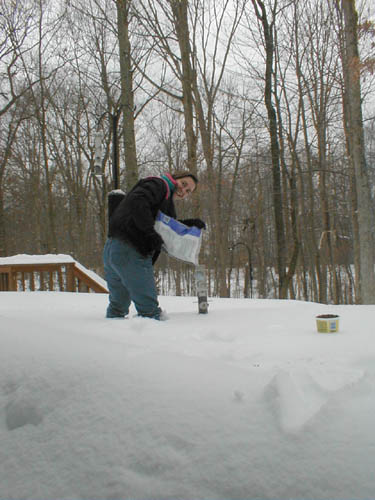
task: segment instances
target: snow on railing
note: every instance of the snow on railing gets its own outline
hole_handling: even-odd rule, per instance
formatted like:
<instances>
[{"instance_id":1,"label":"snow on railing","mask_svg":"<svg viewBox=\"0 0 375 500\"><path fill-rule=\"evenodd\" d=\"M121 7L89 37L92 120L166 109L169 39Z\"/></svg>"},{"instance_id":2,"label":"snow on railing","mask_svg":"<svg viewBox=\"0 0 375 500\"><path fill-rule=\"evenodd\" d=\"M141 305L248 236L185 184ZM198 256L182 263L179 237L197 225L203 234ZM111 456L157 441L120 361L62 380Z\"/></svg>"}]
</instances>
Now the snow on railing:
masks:
<instances>
[{"instance_id":1,"label":"snow on railing","mask_svg":"<svg viewBox=\"0 0 375 500\"><path fill-rule=\"evenodd\" d=\"M60 254L34 255L21 254L8 257L4 257L0 258L0 291L55 291L109 293L108 292L105 281L93 271L87 269L68 255Z\"/></svg>"}]
</instances>

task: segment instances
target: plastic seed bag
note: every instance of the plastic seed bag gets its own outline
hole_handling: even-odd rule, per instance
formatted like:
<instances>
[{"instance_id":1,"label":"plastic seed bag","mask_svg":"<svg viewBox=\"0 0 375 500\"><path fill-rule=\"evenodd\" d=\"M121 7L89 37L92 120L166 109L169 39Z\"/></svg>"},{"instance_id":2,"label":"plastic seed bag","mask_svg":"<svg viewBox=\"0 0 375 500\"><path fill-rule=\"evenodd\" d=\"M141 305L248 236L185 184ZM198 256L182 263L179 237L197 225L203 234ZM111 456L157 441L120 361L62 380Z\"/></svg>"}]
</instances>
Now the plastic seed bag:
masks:
<instances>
[{"instance_id":1,"label":"plastic seed bag","mask_svg":"<svg viewBox=\"0 0 375 500\"><path fill-rule=\"evenodd\" d=\"M155 225L155 229L162 238L164 242L163 249L169 255L177 259L197 265L201 246L201 230L196 227L189 227L159 211L156 218Z\"/></svg>"}]
</instances>

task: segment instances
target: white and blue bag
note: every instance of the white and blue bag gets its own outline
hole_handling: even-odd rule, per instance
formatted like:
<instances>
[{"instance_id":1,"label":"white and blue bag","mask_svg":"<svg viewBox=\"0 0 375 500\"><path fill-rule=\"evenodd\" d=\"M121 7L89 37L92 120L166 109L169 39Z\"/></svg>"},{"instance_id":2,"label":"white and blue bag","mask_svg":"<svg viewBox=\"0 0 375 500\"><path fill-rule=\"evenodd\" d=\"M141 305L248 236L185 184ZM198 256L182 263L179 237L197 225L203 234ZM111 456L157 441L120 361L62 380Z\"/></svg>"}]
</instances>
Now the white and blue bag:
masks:
<instances>
[{"instance_id":1,"label":"white and blue bag","mask_svg":"<svg viewBox=\"0 0 375 500\"><path fill-rule=\"evenodd\" d=\"M202 235L201 234L201 229L194 227L189 227L159 211L156 218L155 225L155 229L162 238L164 242L163 249L167 254L177 259L197 265L201 246Z\"/></svg>"}]
</instances>

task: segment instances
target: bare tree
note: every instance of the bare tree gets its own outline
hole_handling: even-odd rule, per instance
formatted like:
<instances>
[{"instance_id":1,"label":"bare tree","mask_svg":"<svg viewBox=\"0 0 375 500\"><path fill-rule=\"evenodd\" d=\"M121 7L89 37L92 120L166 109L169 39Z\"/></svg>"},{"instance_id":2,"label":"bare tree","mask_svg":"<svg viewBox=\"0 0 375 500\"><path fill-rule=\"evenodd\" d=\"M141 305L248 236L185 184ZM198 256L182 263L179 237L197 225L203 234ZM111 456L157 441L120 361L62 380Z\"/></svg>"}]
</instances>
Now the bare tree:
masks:
<instances>
[{"instance_id":1,"label":"bare tree","mask_svg":"<svg viewBox=\"0 0 375 500\"><path fill-rule=\"evenodd\" d=\"M126 167L125 172L125 180L127 191L138 181L138 171L135 134L135 114L133 84L133 74L134 70L132 62L132 53L129 32L129 27L131 19L131 8L132 0L116 0L117 14L117 25L119 46L121 81L121 107L123 114L123 127L124 149L125 163Z\"/></svg>"},{"instance_id":2,"label":"bare tree","mask_svg":"<svg viewBox=\"0 0 375 500\"><path fill-rule=\"evenodd\" d=\"M269 130L271 145L273 188L274 211L277 248L277 268L279 283L278 287L279 291L279 298L286 298L287 294L286 257L286 249L285 226L283 212L282 188L281 179L280 156L280 149L278 135L278 128L277 115L273 99L273 79L275 48L274 41L274 32L276 19L276 15L278 8L278 1L274 0L271 12L271 20L269 21L265 4L262 0L252 0L253 6L256 14L262 25L265 47L266 58L265 71L265 80L264 99L268 116Z\"/></svg>"},{"instance_id":3,"label":"bare tree","mask_svg":"<svg viewBox=\"0 0 375 500\"><path fill-rule=\"evenodd\" d=\"M0 97L0 117L7 113L11 107L29 91L32 86L39 82L38 76L29 81L25 81L22 76L22 57L32 50L35 43L33 39L37 25L35 18L35 5L31 2L14 1L0 0L0 82L1 86Z\"/></svg>"},{"instance_id":4,"label":"bare tree","mask_svg":"<svg viewBox=\"0 0 375 500\"><path fill-rule=\"evenodd\" d=\"M359 256L360 278L359 282L360 302L364 304L375 304L374 248L374 228L373 206L369 182L368 167L366 162L362 110L360 74L360 61L358 45L358 17L355 0L342 0L338 7L342 9L345 23L344 30L344 40L345 44L343 55L344 84L346 95L343 103L347 108L346 113L350 162L351 160L354 169L357 194L358 216Z\"/></svg>"},{"instance_id":5,"label":"bare tree","mask_svg":"<svg viewBox=\"0 0 375 500\"><path fill-rule=\"evenodd\" d=\"M0 256L4 256L7 255L8 247L7 243L5 225L5 216L4 212L5 208L4 191L4 184L6 176L6 169L12 154L12 149L17 137L17 133L21 123L25 117L24 113L23 113L21 100L17 100L17 104L21 104L21 106L13 105L7 112L7 124L1 124L0 147Z\"/></svg>"},{"instance_id":6,"label":"bare tree","mask_svg":"<svg viewBox=\"0 0 375 500\"><path fill-rule=\"evenodd\" d=\"M55 16L50 15L51 4L39 0L36 15L36 24L35 49L29 54L20 54L24 74L30 88L30 93L33 104L35 118L39 127L45 180L46 196L46 207L48 230L46 234L47 238L45 243L47 251L55 252L57 248L55 217L56 215L54 203L53 189L55 170L51 163L48 148L48 109L53 99L53 95L56 89L55 80L57 73L66 63L59 58L58 43L58 33L62 18L57 11ZM36 78L39 86L32 85Z\"/></svg>"},{"instance_id":7,"label":"bare tree","mask_svg":"<svg viewBox=\"0 0 375 500\"><path fill-rule=\"evenodd\" d=\"M29 113L26 109L26 100L30 91L40 80L38 75L29 80L24 78L22 67L22 58L33 49L35 43L33 39L37 24L35 20L35 7L33 3L20 1L12 2L0 0L0 102L1 149L0 156L0 255L5 255L7 251L7 244L5 230L4 207L4 183L6 176L6 171L12 152L12 148L17 138L17 132L22 121Z\"/></svg>"}]
</instances>

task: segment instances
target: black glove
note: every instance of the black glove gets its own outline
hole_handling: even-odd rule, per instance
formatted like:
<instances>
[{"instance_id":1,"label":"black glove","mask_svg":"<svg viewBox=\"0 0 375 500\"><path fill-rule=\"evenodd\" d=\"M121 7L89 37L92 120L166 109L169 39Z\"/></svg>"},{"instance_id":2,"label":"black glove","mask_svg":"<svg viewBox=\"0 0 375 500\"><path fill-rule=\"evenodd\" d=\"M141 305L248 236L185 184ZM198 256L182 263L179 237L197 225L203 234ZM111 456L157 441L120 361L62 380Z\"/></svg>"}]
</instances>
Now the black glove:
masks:
<instances>
[{"instance_id":1,"label":"black glove","mask_svg":"<svg viewBox=\"0 0 375 500\"><path fill-rule=\"evenodd\" d=\"M145 248L147 249L147 253L150 254L156 252L160 252L161 248L164 243L164 242L161 236L155 231L154 232L147 234L145 240Z\"/></svg>"},{"instance_id":2,"label":"black glove","mask_svg":"<svg viewBox=\"0 0 375 500\"><path fill-rule=\"evenodd\" d=\"M196 227L199 229L206 229L206 225L205 222L198 218L194 218L196 219L189 219L181 220L180 222L189 227L195 226Z\"/></svg>"}]
</instances>

